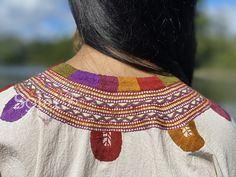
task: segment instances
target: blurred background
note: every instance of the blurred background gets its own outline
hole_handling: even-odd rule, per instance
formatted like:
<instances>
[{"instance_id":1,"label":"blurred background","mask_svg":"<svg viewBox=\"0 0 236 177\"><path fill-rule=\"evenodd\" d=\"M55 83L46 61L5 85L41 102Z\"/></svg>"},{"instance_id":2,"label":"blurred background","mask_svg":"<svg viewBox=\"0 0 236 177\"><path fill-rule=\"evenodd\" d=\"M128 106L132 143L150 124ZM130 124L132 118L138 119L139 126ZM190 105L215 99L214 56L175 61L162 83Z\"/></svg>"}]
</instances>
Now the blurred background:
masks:
<instances>
[{"instance_id":1,"label":"blurred background","mask_svg":"<svg viewBox=\"0 0 236 177\"><path fill-rule=\"evenodd\" d=\"M48 0L43 2L40 0L24 0L24 2L17 0L1 0L0 13L0 87L9 84L19 82L27 78L44 70L49 66L66 60L74 55L72 43L72 36L76 28L66 0ZM196 26L196 37L198 42L193 87L201 93L224 107L229 112L236 118L236 94L235 90L236 84L236 0L200 0L197 5Z\"/></svg>"}]
</instances>

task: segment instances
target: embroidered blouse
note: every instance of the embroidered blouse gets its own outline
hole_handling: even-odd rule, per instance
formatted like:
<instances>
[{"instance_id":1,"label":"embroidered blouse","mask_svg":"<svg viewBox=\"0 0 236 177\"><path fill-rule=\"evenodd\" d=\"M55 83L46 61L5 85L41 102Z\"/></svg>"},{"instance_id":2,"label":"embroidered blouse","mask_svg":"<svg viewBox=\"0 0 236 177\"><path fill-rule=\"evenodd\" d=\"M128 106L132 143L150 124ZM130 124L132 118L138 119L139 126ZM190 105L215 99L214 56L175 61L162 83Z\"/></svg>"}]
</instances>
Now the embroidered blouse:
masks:
<instances>
[{"instance_id":1,"label":"embroidered blouse","mask_svg":"<svg viewBox=\"0 0 236 177\"><path fill-rule=\"evenodd\" d=\"M103 75L77 69L64 62L47 68L46 70L23 81L7 86L0 90L0 177L191 177L236 177L236 125L234 119L221 107L175 77L169 76L156 75L145 77L131 77Z\"/></svg>"}]
</instances>

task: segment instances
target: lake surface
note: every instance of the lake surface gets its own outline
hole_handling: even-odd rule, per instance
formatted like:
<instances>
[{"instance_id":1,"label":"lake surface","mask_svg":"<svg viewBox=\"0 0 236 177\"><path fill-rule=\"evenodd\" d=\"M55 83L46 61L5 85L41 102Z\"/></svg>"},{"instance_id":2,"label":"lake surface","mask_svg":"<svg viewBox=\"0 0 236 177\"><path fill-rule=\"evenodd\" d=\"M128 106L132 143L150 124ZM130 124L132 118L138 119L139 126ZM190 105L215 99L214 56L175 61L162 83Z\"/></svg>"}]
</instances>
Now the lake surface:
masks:
<instances>
[{"instance_id":1,"label":"lake surface","mask_svg":"<svg viewBox=\"0 0 236 177\"><path fill-rule=\"evenodd\" d=\"M30 66L0 66L0 87L3 87L5 85L19 82L24 80L31 76L43 71L44 70L48 67L42 66L38 66L34 67Z\"/></svg>"},{"instance_id":2,"label":"lake surface","mask_svg":"<svg viewBox=\"0 0 236 177\"><path fill-rule=\"evenodd\" d=\"M233 82L225 82L225 80L222 81L218 80L211 80L204 78L195 77L194 80L193 84L193 88L200 92L203 95L211 99L219 104L229 112L232 116L236 118L236 95L234 89L235 87L236 89L236 82L232 83ZM8 84L11 84L23 81L24 80L43 71L48 67L44 66L39 66L35 67L29 66L0 66L0 87L2 87Z\"/></svg>"}]
</instances>

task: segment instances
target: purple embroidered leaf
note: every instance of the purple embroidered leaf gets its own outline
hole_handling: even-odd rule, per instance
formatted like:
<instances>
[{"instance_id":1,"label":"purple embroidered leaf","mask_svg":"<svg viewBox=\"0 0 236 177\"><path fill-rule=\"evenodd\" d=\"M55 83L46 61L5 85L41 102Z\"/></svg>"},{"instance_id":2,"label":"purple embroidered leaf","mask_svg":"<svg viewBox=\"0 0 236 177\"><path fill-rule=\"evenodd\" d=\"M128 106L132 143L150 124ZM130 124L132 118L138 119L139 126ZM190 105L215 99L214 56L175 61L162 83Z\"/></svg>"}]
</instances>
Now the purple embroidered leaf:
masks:
<instances>
[{"instance_id":1,"label":"purple embroidered leaf","mask_svg":"<svg viewBox=\"0 0 236 177\"><path fill-rule=\"evenodd\" d=\"M33 105L31 102L25 99L20 95L16 95L11 99L7 103L4 108L1 117L0 115L0 119L1 119L8 122L13 122L18 120L24 116L30 109Z\"/></svg>"}]
</instances>

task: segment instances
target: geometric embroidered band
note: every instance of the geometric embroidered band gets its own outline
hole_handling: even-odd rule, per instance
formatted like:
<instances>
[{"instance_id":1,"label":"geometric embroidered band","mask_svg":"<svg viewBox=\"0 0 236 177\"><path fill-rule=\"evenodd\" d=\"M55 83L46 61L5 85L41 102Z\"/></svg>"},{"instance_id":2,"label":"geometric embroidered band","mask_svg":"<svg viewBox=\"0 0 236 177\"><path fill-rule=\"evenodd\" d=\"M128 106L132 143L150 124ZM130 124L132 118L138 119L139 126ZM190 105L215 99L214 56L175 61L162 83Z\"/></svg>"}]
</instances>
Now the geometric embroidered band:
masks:
<instances>
[{"instance_id":1,"label":"geometric embroidered band","mask_svg":"<svg viewBox=\"0 0 236 177\"><path fill-rule=\"evenodd\" d=\"M15 91L35 106L52 118L77 128L101 131L112 131L125 132L138 131L151 128L159 128L165 130L175 129L182 127L205 111L210 108L209 100L182 82L179 81L162 88L153 90L114 92L108 92L87 86L87 85L76 83L49 69L20 83L14 85Z\"/></svg>"}]
</instances>

